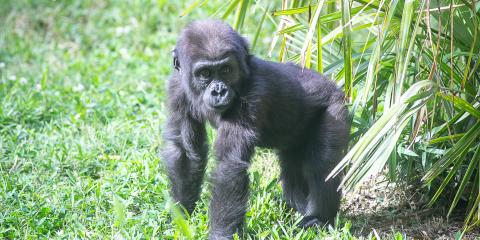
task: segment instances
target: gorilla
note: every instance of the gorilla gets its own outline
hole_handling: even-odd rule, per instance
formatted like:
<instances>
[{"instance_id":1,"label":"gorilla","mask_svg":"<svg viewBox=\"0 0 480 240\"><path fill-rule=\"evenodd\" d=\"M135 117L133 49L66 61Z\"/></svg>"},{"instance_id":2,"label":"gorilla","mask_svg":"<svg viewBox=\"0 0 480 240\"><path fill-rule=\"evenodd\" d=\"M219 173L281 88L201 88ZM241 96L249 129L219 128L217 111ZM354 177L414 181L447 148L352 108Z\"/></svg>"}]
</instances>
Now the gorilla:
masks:
<instances>
[{"instance_id":1,"label":"gorilla","mask_svg":"<svg viewBox=\"0 0 480 240\"><path fill-rule=\"evenodd\" d=\"M214 149L217 160L212 179L212 194L209 209L209 239L231 239L233 234L241 229L246 211L249 188L248 168L256 146L274 149L278 154L281 170L280 178L286 203L304 216L301 223L302 227L321 226L333 221L339 208L341 194L337 190L341 176L325 181L326 176L341 159L349 140L350 123L343 93L335 84L324 76L291 63L284 64L262 60L250 54L246 40L225 23L215 20L200 20L190 24L181 33L173 53L173 71L168 82L168 108L169 114L163 134L165 143L162 152L172 189L171 193L174 200L182 205L188 213L192 212L199 197L206 166L208 149L205 124L210 123L217 131Z\"/></svg>"}]
</instances>

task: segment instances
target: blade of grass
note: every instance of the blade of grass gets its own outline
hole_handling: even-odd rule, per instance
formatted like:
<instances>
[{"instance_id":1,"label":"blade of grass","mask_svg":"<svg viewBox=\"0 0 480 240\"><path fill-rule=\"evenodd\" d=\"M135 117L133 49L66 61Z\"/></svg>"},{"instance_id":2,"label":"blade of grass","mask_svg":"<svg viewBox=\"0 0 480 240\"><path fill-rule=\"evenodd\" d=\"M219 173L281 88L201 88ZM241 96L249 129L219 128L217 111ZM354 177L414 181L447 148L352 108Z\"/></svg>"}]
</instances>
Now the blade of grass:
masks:
<instances>
[{"instance_id":1,"label":"blade of grass","mask_svg":"<svg viewBox=\"0 0 480 240\"><path fill-rule=\"evenodd\" d=\"M323 73L323 50L322 52L323 45L321 44L322 34L321 24L321 20L319 17L317 25L317 39L316 37L317 45L317 70L319 73Z\"/></svg>"},{"instance_id":2,"label":"blade of grass","mask_svg":"<svg viewBox=\"0 0 480 240\"><path fill-rule=\"evenodd\" d=\"M345 95L347 102L351 102L352 88L353 88L352 79L352 50L351 27L352 25L350 19L351 19L350 4L350 0L341 0L342 14L343 43L345 45L343 46L344 52L343 50L344 58L344 87Z\"/></svg>"},{"instance_id":3,"label":"blade of grass","mask_svg":"<svg viewBox=\"0 0 480 240\"><path fill-rule=\"evenodd\" d=\"M286 53L286 44L287 38L285 37L283 37L282 43L280 49L279 58L279 62L283 62L284 61L284 57Z\"/></svg>"},{"instance_id":4,"label":"blade of grass","mask_svg":"<svg viewBox=\"0 0 480 240\"><path fill-rule=\"evenodd\" d=\"M383 21L382 27L379 31L378 37L370 60L365 81L364 93L363 93L361 101L362 105L365 105L367 101L369 95L370 89L373 84L375 80L376 75L379 70L379 64L381 51L383 43L387 35L397 6L398 0L393 0L389 6L389 10L387 15ZM383 0L379 5L383 5ZM379 16L377 15L374 17L376 18Z\"/></svg>"},{"instance_id":5,"label":"blade of grass","mask_svg":"<svg viewBox=\"0 0 480 240\"><path fill-rule=\"evenodd\" d=\"M267 7L264 11L264 12L260 21L258 24L257 30L256 30L254 38L251 45L251 51L254 52L257 42L259 36L265 19L267 15L269 7Z\"/></svg>"},{"instance_id":6,"label":"blade of grass","mask_svg":"<svg viewBox=\"0 0 480 240\"><path fill-rule=\"evenodd\" d=\"M465 66L463 77L461 84L462 89L464 89L465 85L466 80L467 81L469 73L471 62L472 59L474 55L474 51L477 43L478 25L477 16L475 13L475 0L473 0L471 4L471 8L473 19L472 23L473 21L474 26L473 27L474 31L473 35L473 39L470 50L469 56L467 62Z\"/></svg>"},{"instance_id":7,"label":"blade of grass","mask_svg":"<svg viewBox=\"0 0 480 240\"><path fill-rule=\"evenodd\" d=\"M455 156L454 158L453 167L449 168L448 173L448 174L443 180L441 184L438 188L434 195L430 200L428 204L430 206L432 206L438 199L441 194L445 189L448 184L456 174L463 161L462 161L465 155L468 151L468 148L466 151L462 151L461 155Z\"/></svg>"},{"instance_id":8,"label":"blade of grass","mask_svg":"<svg viewBox=\"0 0 480 240\"><path fill-rule=\"evenodd\" d=\"M400 34L397 46L397 55L395 67L395 76L392 80L391 85L391 97L390 102L394 104L399 101L400 96L402 92L403 84L405 77L405 72L406 72L403 68L405 67L405 63L407 59L407 54L408 50L409 40L411 40L409 35L410 31L411 23L413 20L414 4L415 0L407 0L404 2L404 6L400 26Z\"/></svg>"},{"instance_id":9,"label":"blade of grass","mask_svg":"<svg viewBox=\"0 0 480 240\"><path fill-rule=\"evenodd\" d=\"M315 13L312 19L310 19L309 26L306 37L305 36L301 52L301 63L304 67L306 63L311 61L311 56L312 40L314 33L316 29L316 25L318 24L318 19L320 15L324 2L324 0L320 0L317 5L315 12Z\"/></svg>"},{"instance_id":10,"label":"blade of grass","mask_svg":"<svg viewBox=\"0 0 480 240\"><path fill-rule=\"evenodd\" d=\"M230 16L233 11L236 8L234 7L238 7L239 1L240 0L232 0L225 11L221 18L224 19L225 19L229 16Z\"/></svg>"},{"instance_id":11,"label":"blade of grass","mask_svg":"<svg viewBox=\"0 0 480 240\"><path fill-rule=\"evenodd\" d=\"M437 93L437 95L438 95L444 99L453 103L455 107L459 108L460 110L465 111L469 113L479 119L480 119L480 110L479 110L474 107L469 103L463 99L452 95L448 95L441 93Z\"/></svg>"},{"instance_id":12,"label":"blade of grass","mask_svg":"<svg viewBox=\"0 0 480 240\"><path fill-rule=\"evenodd\" d=\"M277 35L286 34L290 34L294 32L306 29L306 27L302 24L296 24L294 25L293 25L289 27L285 28L281 30L276 33Z\"/></svg>"},{"instance_id":13,"label":"blade of grass","mask_svg":"<svg viewBox=\"0 0 480 240\"><path fill-rule=\"evenodd\" d=\"M426 173L422 179L422 181L426 182L427 184L434 180L437 176L446 170L448 166L452 164L460 156L462 156L462 153L470 149L471 145L480 139L480 122L477 122L454 146L437 162L432 166L430 170Z\"/></svg>"},{"instance_id":14,"label":"blade of grass","mask_svg":"<svg viewBox=\"0 0 480 240\"><path fill-rule=\"evenodd\" d=\"M198 0L196 1L189 6L184 12L180 14L180 17L183 17L190 13L192 10L206 3L209 0Z\"/></svg>"},{"instance_id":15,"label":"blade of grass","mask_svg":"<svg viewBox=\"0 0 480 240\"><path fill-rule=\"evenodd\" d=\"M474 155L470 161L470 162L459 186L456 194L453 200L449 210L447 214L447 217L451 215L452 212L458 203L458 202L463 195L464 193L465 187L470 180L471 176L474 171L475 170L479 170L480 169L476 168L476 164L480 159L480 146L477 146L477 148Z\"/></svg>"},{"instance_id":16,"label":"blade of grass","mask_svg":"<svg viewBox=\"0 0 480 240\"><path fill-rule=\"evenodd\" d=\"M164 191L163 193L167 202L166 207L169 211L172 217L172 219L179 232L181 232L186 239L194 239L193 237L195 234L195 229L191 226L190 226L181 209L179 205L174 203L169 194L168 191Z\"/></svg>"},{"instance_id":17,"label":"blade of grass","mask_svg":"<svg viewBox=\"0 0 480 240\"><path fill-rule=\"evenodd\" d=\"M479 196L480 188L480 175L476 174L475 178L472 182L472 191L470 191L470 195L468 199L467 209L471 209L470 210L465 219L464 233L465 232L469 230L476 225L475 222L472 224L469 222L474 221L476 216L476 221L480 221L480 194ZM480 160L477 165L477 169L480 169Z\"/></svg>"},{"instance_id":18,"label":"blade of grass","mask_svg":"<svg viewBox=\"0 0 480 240\"><path fill-rule=\"evenodd\" d=\"M249 4L249 0L239 0L239 3L237 7L237 10L233 27L235 30L241 32L245 18L246 12Z\"/></svg>"},{"instance_id":19,"label":"blade of grass","mask_svg":"<svg viewBox=\"0 0 480 240\"><path fill-rule=\"evenodd\" d=\"M434 144L450 140L451 141L459 139L465 135L464 133L458 133L460 134L455 134L446 136L433 139L429 141L429 144Z\"/></svg>"},{"instance_id":20,"label":"blade of grass","mask_svg":"<svg viewBox=\"0 0 480 240\"><path fill-rule=\"evenodd\" d=\"M293 8L282 10L275 11L273 12L273 16L291 15L303 13L307 12L312 7L316 7L317 5L318 4L314 4L307 6L303 7Z\"/></svg>"},{"instance_id":21,"label":"blade of grass","mask_svg":"<svg viewBox=\"0 0 480 240\"><path fill-rule=\"evenodd\" d=\"M336 10L336 2L334 1L329 1L331 2L327 3L327 14L324 14L321 18L324 16L338 12ZM326 27L330 30L335 28L335 22L329 22ZM321 19L322 22L325 20Z\"/></svg>"},{"instance_id":22,"label":"blade of grass","mask_svg":"<svg viewBox=\"0 0 480 240\"><path fill-rule=\"evenodd\" d=\"M275 46L280 36L276 35L274 35L272 39L268 53L269 54L267 55L271 57ZM284 18L281 18L279 23L277 26L277 32L281 30L286 25L285 20ZM287 8L287 4L286 0L282 0L282 10L284 10ZM281 47L280 51L284 51ZM285 40L284 36L283 39L284 40ZM282 56L279 57L282 58Z\"/></svg>"}]
</instances>

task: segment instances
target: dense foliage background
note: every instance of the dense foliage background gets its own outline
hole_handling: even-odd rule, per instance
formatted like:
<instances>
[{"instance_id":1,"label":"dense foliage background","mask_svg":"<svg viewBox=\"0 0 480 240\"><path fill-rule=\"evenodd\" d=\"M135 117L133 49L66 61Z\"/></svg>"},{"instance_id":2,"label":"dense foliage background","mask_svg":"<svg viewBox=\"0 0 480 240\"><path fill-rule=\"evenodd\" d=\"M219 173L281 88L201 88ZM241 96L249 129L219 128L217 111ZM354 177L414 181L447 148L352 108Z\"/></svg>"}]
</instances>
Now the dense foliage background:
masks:
<instances>
[{"instance_id":1,"label":"dense foliage background","mask_svg":"<svg viewBox=\"0 0 480 240\"><path fill-rule=\"evenodd\" d=\"M347 170L344 186L346 190L354 189L370 176L384 171L392 182L410 185L424 194L433 206L446 206L448 215L455 209L462 213L465 227L454 236L460 237L462 231L476 230L480 220L480 70L480 4L474 0L442 1L355 0L283 1L251 0L209 1L69 0L61 1L39 0L2 0L0 7L0 238L163 238L205 238L207 231L209 190L205 188L195 214L184 220L168 198L168 182L157 154L161 143L161 128L164 118L165 83L171 68L171 53L178 31L192 19L211 17L224 19L250 39L253 54L277 61L293 61L328 75L346 90L353 121L352 148L338 168ZM251 170L252 190L246 222L246 238L309 239L325 237L347 239L355 238L350 227L361 225L340 214L335 228L299 230L294 226L301 218L286 208L282 200L274 153L259 148ZM408 233L392 229L384 233L390 238L403 239ZM366 238L379 238L376 230L367 230ZM214 131L209 131L209 140L213 141Z\"/></svg>"}]
</instances>

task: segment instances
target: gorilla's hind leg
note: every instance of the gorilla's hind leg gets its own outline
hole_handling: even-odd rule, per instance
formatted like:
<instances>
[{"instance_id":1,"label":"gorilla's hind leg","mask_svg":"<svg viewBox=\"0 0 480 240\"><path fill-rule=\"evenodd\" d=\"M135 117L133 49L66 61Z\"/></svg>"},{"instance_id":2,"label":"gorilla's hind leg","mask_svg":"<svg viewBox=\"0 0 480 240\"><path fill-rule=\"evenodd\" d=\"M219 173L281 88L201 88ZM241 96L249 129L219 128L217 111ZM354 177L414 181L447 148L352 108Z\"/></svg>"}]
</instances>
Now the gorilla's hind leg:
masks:
<instances>
[{"instance_id":1,"label":"gorilla's hind leg","mask_svg":"<svg viewBox=\"0 0 480 240\"><path fill-rule=\"evenodd\" d=\"M325 181L326 177L340 160L343 157L344 151L348 143L349 127L346 109L339 105L331 105L326 111L319 115L319 120L312 123L317 126L311 126L313 130L304 147L303 171L308 187L309 191L305 213L304 226L308 227L312 225L334 224L335 217L339 209L341 194L337 189L340 183L340 176Z\"/></svg>"},{"instance_id":2,"label":"gorilla's hind leg","mask_svg":"<svg viewBox=\"0 0 480 240\"><path fill-rule=\"evenodd\" d=\"M305 145L294 150L280 152L279 157L282 171L281 178L284 196L288 206L291 207L304 216L303 220L299 223L301 227L322 226L327 223L333 223L333 220L339 208L340 197L340 193L336 190L340 179L335 179L325 182L325 177L328 173L326 169L322 165L319 157L320 149L311 148L309 145L314 145L314 142L309 142Z\"/></svg>"},{"instance_id":3,"label":"gorilla's hind leg","mask_svg":"<svg viewBox=\"0 0 480 240\"><path fill-rule=\"evenodd\" d=\"M281 181L283 190L283 194L287 205L302 214L305 214L305 210L307 203L308 188L307 183L303 175L303 168L301 162L297 160L298 153L297 151L293 151L280 151L279 156L280 163L281 167Z\"/></svg>"},{"instance_id":4,"label":"gorilla's hind leg","mask_svg":"<svg viewBox=\"0 0 480 240\"><path fill-rule=\"evenodd\" d=\"M300 224L304 227L321 226L325 224L334 224L335 217L339 209L341 193L336 190L340 182L338 177L325 182L325 176L328 174L321 174L321 172L310 169L305 169L307 181L309 189L309 194L307 198L307 204L303 220Z\"/></svg>"}]
</instances>

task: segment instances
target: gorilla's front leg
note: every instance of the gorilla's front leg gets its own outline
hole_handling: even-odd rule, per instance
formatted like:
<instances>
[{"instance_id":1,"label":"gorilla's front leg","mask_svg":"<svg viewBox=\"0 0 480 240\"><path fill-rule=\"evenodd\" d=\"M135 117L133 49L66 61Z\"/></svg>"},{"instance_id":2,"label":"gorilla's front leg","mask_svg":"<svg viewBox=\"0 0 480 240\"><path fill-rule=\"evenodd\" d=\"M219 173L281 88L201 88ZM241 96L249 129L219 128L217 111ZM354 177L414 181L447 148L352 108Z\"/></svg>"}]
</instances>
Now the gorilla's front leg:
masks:
<instances>
[{"instance_id":1,"label":"gorilla's front leg","mask_svg":"<svg viewBox=\"0 0 480 240\"><path fill-rule=\"evenodd\" d=\"M168 119L164 134L166 145L162 153L164 159L166 163L169 178L172 185L172 196L175 201L180 203L189 213L193 212L201 191L201 187L206 165L208 146L206 143L206 132L204 124L197 121L185 115L173 112Z\"/></svg>"},{"instance_id":2,"label":"gorilla's front leg","mask_svg":"<svg viewBox=\"0 0 480 240\"><path fill-rule=\"evenodd\" d=\"M248 174L248 169L254 148L253 143L253 137L248 135L249 131L234 126L227 129L223 128L219 128L216 144L216 154L218 159L218 163L213 176L213 181L212 198L210 208L210 232L209 239L213 240L226 239L231 239L233 234L237 231L241 234L241 229L246 211L248 196L248 185L249 181Z\"/></svg>"}]
</instances>

